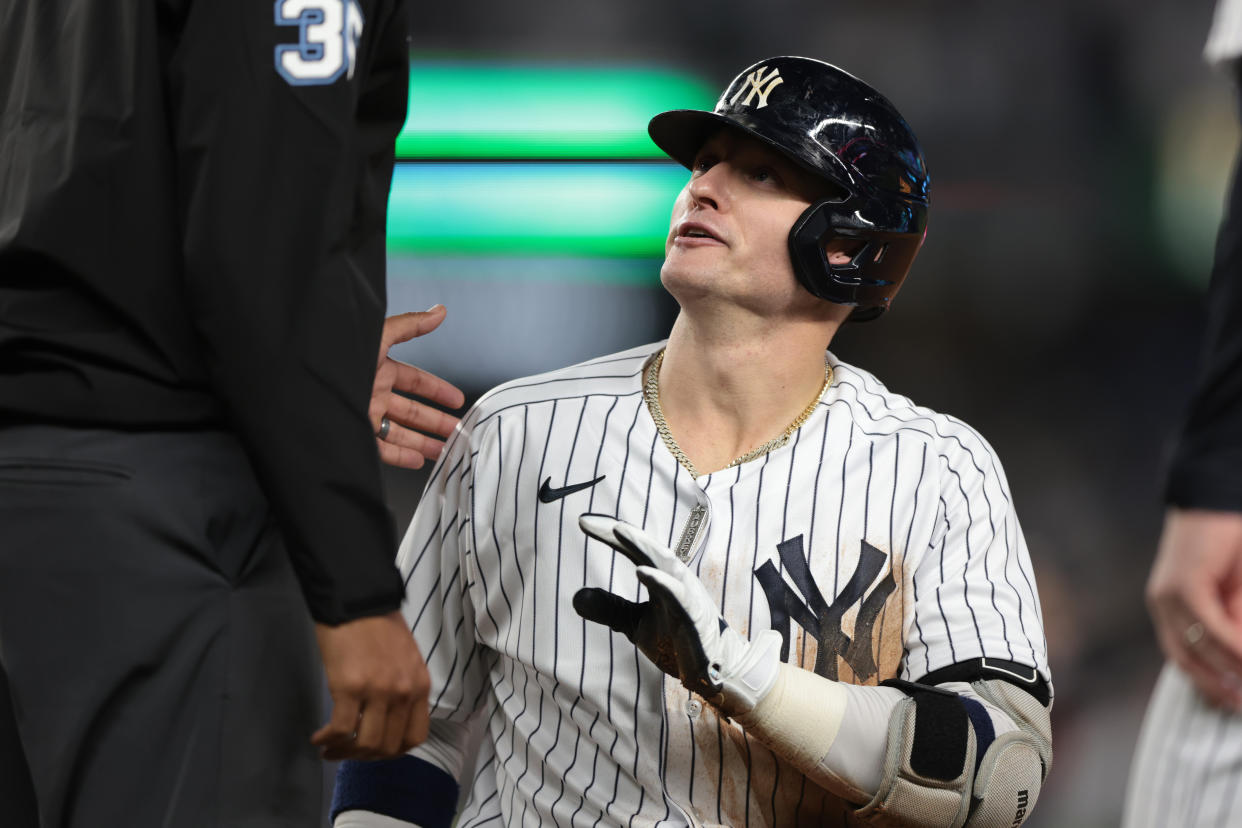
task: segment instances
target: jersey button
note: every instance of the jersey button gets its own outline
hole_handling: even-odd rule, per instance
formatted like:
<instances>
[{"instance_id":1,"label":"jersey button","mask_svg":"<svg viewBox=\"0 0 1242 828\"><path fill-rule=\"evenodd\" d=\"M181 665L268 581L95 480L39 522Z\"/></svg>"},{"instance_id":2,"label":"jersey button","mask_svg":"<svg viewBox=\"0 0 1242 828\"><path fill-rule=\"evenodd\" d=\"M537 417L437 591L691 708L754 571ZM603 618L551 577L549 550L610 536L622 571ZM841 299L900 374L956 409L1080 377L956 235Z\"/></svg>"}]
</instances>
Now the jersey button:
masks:
<instances>
[{"instance_id":1,"label":"jersey button","mask_svg":"<svg viewBox=\"0 0 1242 828\"><path fill-rule=\"evenodd\" d=\"M702 710L702 702L695 698L690 698L687 702L685 708L687 715L692 718L697 718Z\"/></svg>"}]
</instances>

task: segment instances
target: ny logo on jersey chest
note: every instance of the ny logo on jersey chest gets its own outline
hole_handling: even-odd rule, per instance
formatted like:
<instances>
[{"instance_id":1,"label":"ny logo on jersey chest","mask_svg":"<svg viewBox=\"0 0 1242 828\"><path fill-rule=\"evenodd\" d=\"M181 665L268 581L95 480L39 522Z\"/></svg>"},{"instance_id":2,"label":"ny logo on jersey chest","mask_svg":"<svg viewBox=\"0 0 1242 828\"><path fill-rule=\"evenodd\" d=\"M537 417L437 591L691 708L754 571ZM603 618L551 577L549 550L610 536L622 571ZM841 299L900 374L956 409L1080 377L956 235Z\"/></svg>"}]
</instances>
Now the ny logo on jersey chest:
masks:
<instances>
[{"instance_id":1,"label":"ny logo on jersey chest","mask_svg":"<svg viewBox=\"0 0 1242 828\"><path fill-rule=\"evenodd\" d=\"M799 535L778 544L778 553L783 567L793 585L786 582L770 559L754 572L769 603L772 629L782 635L781 660L789 661L791 620L802 627L818 643L814 672L832 680L838 680L837 658L843 659L861 682L878 673L872 647L873 628L888 598L897 587L891 569L868 594L867 588L884 567L888 555L863 540L855 571L831 604L824 597L805 558L803 536ZM858 609L851 637L843 631L842 622L845 613L857 603Z\"/></svg>"}]
</instances>

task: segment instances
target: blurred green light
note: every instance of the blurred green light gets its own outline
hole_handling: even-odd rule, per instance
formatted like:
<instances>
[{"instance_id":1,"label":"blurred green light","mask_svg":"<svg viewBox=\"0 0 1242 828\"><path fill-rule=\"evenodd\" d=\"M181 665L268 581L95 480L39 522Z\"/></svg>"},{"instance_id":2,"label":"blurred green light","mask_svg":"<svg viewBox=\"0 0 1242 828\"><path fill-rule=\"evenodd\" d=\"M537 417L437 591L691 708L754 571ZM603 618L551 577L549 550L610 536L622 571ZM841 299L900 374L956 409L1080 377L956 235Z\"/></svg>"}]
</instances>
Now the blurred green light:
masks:
<instances>
[{"instance_id":1,"label":"blurred green light","mask_svg":"<svg viewBox=\"0 0 1242 828\"><path fill-rule=\"evenodd\" d=\"M646 125L652 116L667 109L713 107L716 93L694 77L659 69L591 66L543 66L414 61L411 65L408 118L397 140L397 158L416 160L477 159L545 159L664 158L647 134Z\"/></svg>"},{"instance_id":2,"label":"blurred green light","mask_svg":"<svg viewBox=\"0 0 1242 828\"><path fill-rule=\"evenodd\" d=\"M580 283L651 287L659 285L662 258L549 255L512 256L507 254L485 255L478 254L450 255L395 254L388 257L388 283L419 282L454 286L453 292L473 290L468 283L529 283L533 292L541 291L548 284Z\"/></svg>"},{"instance_id":3,"label":"blurred green light","mask_svg":"<svg viewBox=\"0 0 1242 828\"><path fill-rule=\"evenodd\" d=\"M389 204L388 248L391 253L424 255L471 254L662 257L673 202L689 175L685 169L670 162L601 163L571 162L561 163L431 162L396 165Z\"/></svg>"}]
</instances>

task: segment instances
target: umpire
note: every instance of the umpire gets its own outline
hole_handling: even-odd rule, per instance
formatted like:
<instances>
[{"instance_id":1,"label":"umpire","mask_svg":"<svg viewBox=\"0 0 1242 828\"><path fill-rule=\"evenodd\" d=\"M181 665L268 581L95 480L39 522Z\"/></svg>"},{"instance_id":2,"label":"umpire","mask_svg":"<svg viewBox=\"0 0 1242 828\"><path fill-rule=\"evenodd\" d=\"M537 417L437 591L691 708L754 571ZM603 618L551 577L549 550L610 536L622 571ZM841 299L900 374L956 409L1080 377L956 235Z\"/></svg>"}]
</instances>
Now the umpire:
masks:
<instances>
[{"instance_id":1,"label":"umpire","mask_svg":"<svg viewBox=\"0 0 1242 828\"><path fill-rule=\"evenodd\" d=\"M314 741L328 757L367 757L399 753L426 736L426 668L397 611L402 595L368 407L384 307L386 205L394 143L407 107L407 22L400 0L0 0L0 824L30 826L308 826L318 824L322 778L312 733L320 720L316 637L336 706Z\"/></svg>"}]
</instances>

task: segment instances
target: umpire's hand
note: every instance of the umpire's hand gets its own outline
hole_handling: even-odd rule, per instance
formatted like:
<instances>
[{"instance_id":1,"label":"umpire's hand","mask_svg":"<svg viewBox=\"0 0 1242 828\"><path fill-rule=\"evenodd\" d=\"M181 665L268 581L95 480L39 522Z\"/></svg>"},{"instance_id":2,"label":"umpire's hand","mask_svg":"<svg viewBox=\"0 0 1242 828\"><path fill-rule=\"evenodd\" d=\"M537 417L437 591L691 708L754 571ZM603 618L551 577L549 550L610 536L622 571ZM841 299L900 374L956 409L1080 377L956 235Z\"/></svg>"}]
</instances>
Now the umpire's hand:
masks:
<instances>
[{"instance_id":1,"label":"umpire's hand","mask_svg":"<svg viewBox=\"0 0 1242 828\"><path fill-rule=\"evenodd\" d=\"M436 460L441 455L445 440L452 434L458 419L422 402L418 397L456 410L464 404L463 391L434 374L391 358L389 352L393 345L431 333L441 324L447 312L444 306L438 304L426 311L407 313L387 318L384 323L379 357L369 409L369 416L377 438L377 445L382 460L389 465L413 469L421 468L427 460Z\"/></svg>"},{"instance_id":2,"label":"umpire's hand","mask_svg":"<svg viewBox=\"0 0 1242 828\"><path fill-rule=\"evenodd\" d=\"M316 624L316 633L334 706L330 721L312 736L312 742L321 747L324 759L378 759L400 755L426 739L428 732L428 713L429 676L419 649L399 611L387 615L361 618L335 626Z\"/></svg>"}]
</instances>

